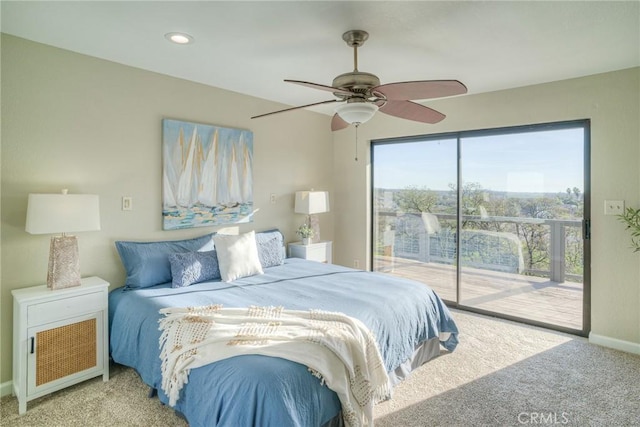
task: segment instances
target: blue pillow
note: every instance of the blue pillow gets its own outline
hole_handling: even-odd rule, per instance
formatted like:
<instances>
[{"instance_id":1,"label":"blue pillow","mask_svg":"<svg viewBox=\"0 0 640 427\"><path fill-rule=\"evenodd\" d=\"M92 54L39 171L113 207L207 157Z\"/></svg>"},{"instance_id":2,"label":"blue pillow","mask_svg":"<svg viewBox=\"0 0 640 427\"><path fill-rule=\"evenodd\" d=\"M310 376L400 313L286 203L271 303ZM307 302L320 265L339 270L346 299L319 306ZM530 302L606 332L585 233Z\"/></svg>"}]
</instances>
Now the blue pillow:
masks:
<instances>
[{"instance_id":1,"label":"blue pillow","mask_svg":"<svg viewBox=\"0 0 640 427\"><path fill-rule=\"evenodd\" d=\"M196 238L172 241L142 242L116 241L115 244L126 272L125 289L144 288L172 281L170 263L168 258L170 254L180 252L209 251L214 249L212 237L213 233Z\"/></svg>"},{"instance_id":2,"label":"blue pillow","mask_svg":"<svg viewBox=\"0 0 640 427\"><path fill-rule=\"evenodd\" d=\"M172 287L175 288L185 287L195 283L211 280L220 279L221 277L216 250L210 251L195 252L179 253L174 253L169 256L172 278Z\"/></svg>"},{"instance_id":3,"label":"blue pillow","mask_svg":"<svg viewBox=\"0 0 640 427\"><path fill-rule=\"evenodd\" d=\"M278 230L270 230L268 231L258 232L255 236L258 250L258 254L260 262L263 268L281 265L284 263L285 256L284 239L282 233Z\"/></svg>"}]
</instances>

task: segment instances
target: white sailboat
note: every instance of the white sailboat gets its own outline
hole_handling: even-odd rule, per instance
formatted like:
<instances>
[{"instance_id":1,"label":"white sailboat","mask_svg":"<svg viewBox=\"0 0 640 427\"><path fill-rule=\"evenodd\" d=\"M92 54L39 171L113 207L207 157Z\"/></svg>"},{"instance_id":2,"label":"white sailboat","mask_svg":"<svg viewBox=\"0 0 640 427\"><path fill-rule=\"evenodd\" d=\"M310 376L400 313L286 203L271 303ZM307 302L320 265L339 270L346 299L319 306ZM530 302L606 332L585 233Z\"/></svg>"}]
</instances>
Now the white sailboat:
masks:
<instances>
[{"instance_id":1,"label":"white sailboat","mask_svg":"<svg viewBox=\"0 0 640 427\"><path fill-rule=\"evenodd\" d=\"M203 205L210 207L215 207L218 202L218 190L217 186L218 176L218 131L216 128L203 166L202 174L200 180L200 186L198 194L198 201Z\"/></svg>"},{"instance_id":2,"label":"white sailboat","mask_svg":"<svg viewBox=\"0 0 640 427\"><path fill-rule=\"evenodd\" d=\"M176 203L175 196L168 178L166 170L163 173L163 208L171 208L176 207Z\"/></svg>"},{"instance_id":3,"label":"white sailboat","mask_svg":"<svg viewBox=\"0 0 640 427\"><path fill-rule=\"evenodd\" d=\"M236 206L242 202L242 198L241 189L238 171L238 167L236 151L235 144L232 144L231 149L231 156L230 156L227 174L227 195L228 199L226 202L226 206Z\"/></svg>"},{"instance_id":4,"label":"white sailboat","mask_svg":"<svg viewBox=\"0 0 640 427\"><path fill-rule=\"evenodd\" d=\"M175 195L177 191L179 177L183 167L183 150L184 140L182 128L181 127L176 141L174 145L167 144L164 146L163 159L164 164L163 173L163 208L174 208L177 206L175 198Z\"/></svg>"},{"instance_id":5,"label":"white sailboat","mask_svg":"<svg viewBox=\"0 0 640 427\"><path fill-rule=\"evenodd\" d=\"M198 157L198 149L197 144L198 140L197 135L197 127L194 127L193 133L189 143L187 156L179 179L176 198L177 205L178 206L191 208L197 199L198 183L198 179L197 172L199 172L199 167L196 163Z\"/></svg>"},{"instance_id":6,"label":"white sailboat","mask_svg":"<svg viewBox=\"0 0 640 427\"><path fill-rule=\"evenodd\" d=\"M248 147L246 143L242 144L243 152L243 156L241 160L242 162L241 168L242 172L242 199L243 203L249 203L253 201L252 188L252 163L251 152Z\"/></svg>"}]
</instances>

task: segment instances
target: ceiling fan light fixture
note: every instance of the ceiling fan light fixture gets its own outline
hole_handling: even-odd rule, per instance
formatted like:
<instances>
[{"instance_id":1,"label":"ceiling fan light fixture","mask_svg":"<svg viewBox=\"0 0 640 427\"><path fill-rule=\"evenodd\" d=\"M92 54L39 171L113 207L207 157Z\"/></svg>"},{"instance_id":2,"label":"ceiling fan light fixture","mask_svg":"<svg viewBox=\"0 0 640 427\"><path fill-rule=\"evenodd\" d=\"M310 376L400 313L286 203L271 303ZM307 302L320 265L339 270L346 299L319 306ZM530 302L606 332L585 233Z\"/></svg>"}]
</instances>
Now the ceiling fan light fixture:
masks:
<instances>
[{"instance_id":1,"label":"ceiling fan light fixture","mask_svg":"<svg viewBox=\"0 0 640 427\"><path fill-rule=\"evenodd\" d=\"M378 106L372 103L360 102L351 102L340 105L334 110L344 121L350 124L361 124L366 122L371 119L378 110Z\"/></svg>"}]
</instances>

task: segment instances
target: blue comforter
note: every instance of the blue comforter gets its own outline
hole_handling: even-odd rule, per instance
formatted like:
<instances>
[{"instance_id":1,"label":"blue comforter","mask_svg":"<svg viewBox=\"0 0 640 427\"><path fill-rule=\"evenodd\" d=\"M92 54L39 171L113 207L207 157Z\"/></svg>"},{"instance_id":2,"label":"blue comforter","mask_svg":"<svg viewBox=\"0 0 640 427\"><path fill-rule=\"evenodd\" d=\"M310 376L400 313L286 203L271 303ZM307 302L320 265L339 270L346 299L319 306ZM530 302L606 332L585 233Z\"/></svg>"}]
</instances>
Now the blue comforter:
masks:
<instances>
[{"instance_id":1,"label":"blue comforter","mask_svg":"<svg viewBox=\"0 0 640 427\"><path fill-rule=\"evenodd\" d=\"M441 344L451 352L457 344L457 328L446 306L432 290L423 284L386 275L292 258L286 260L284 265L265 269L265 274L245 278L229 283L217 281L200 283L183 288L172 288L170 283L137 290L114 289L109 296L110 350L114 362L135 368L144 382L158 390L160 401L167 403L168 399L161 389L161 362L159 356L158 310L165 307L199 306L220 303L227 307L245 307L249 305L276 306L300 310L317 309L341 312L361 320L376 336L386 368L390 372L408 359L419 344L444 332L452 334ZM203 426L321 426L340 413L340 403L336 395L308 372L305 366L279 358L252 355L234 357L192 370L175 408L185 416L192 427Z\"/></svg>"}]
</instances>

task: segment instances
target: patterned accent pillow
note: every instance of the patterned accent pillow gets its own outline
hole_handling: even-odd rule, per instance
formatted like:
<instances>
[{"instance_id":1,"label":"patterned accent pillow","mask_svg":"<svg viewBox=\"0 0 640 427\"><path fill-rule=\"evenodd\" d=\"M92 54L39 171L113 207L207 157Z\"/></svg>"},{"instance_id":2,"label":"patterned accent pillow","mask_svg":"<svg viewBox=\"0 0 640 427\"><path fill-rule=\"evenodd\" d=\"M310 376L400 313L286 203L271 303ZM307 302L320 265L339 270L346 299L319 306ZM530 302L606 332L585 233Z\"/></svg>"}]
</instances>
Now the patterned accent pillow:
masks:
<instances>
[{"instance_id":1,"label":"patterned accent pillow","mask_svg":"<svg viewBox=\"0 0 640 427\"><path fill-rule=\"evenodd\" d=\"M186 287L192 284L210 280L215 280L221 278L216 250L211 251L176 253L169 255L172 277L172 288Z\"/></svg>"},{"instance_id":2,"label":"patterned accent pillow","mask_svg":"<svg viewBox=\"0 0 640 427\"><path fill-rule=\"evenodd\" d=\"M273 230L269 231L261 232L256 233L256 240L259 258L261 264L263 268L282 265L285 258L284 241L282 233L278 230Z\"/></svg>"}]
</instances>

